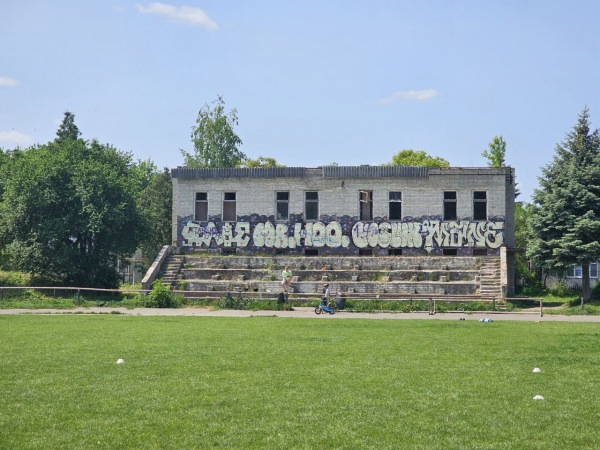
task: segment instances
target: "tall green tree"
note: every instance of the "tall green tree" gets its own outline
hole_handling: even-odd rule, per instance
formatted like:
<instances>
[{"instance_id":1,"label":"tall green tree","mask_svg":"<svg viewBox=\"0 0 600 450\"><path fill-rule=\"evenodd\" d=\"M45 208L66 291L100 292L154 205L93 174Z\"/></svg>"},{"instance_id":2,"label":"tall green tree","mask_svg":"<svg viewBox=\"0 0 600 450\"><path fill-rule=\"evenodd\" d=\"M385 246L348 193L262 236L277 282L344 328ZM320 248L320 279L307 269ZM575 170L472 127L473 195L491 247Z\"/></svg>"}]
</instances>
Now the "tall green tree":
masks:
<instances>
[{"instance_id":1,"label":"tall green tree","mask_svg":"<svg viewBox=\"0 0 600 450\"><path fill-rule=\"evenodd\" d=\"M402 166L422 166L436 168L446 168L450 166L449 162L443 158L431 156L426 151L417 151L410 149L405 149L396 153L392 158L391 165Z\"/></svg>"},{"instance_id":2,"label":"tall green tree","mask_svg":"<svg viewBox=\"0 0 600 450\"><path fill-rule=\"evenodd\" d=\"M141 221L131 174L131 155L94 141L66 138L24 150L10 163L10 176L5 180L3 197L0 207L0 245L13 268L36 275L51 277L67 285L103 287L118 287L117 258L132 254L140 240L138 225Z\"/></svg>"},{"instance_id":3,"label":"tall green tree","mask_svg":"<svg viewBox=\"0 0 600 450\"><path fill-rule=\"evenodd\" d=\"M517 292L522 292L528 295L534 293L533 295L538 295L535 291L540 289L541 274L527 255L527 251L531 235L529 224L530 217L533 213L533 208L531 204L523 202L515 202L515 274L516 288ZM523 291L527 288L528 292Z\"/></svg>"},{"instance_id":4,"label":"tall green tree","mask_svg":"<svg viewBox=\"0 0 600 450\"><path fill-rule=\"evenodd\" d=\"M505 166L506 148L506 143L502 136L495 136L489 144L487 149L483 150L482 156L488 159L488 166L496 168Z\"/></svg>"},{"instance_id":5,"label":"tall green tree","mask_svg":"<svg viewBox=\"0 0 600 450\"><path fill-rule=\"evenodd\" d=\"M556 145L556 152L551 163L542 169L542 175L539 179L540 189L535 190L533 195L534 207L529 223L532 235L529 245L528 253L537 265L547 270L564 270L573 265L582 265L582 284L584 301L588 301L591 296L589 273L589 264L600 259L600 131L590 129L589 112L587 106L580 115L577 123L562 143Z\"/></svg>"},{"instance_id":6,"label":"tall green tree","mask_svg":"<svg viewBox=\"0 0 600 450\"><path fill-rule=\"evenodd\" d=\"M163 245L171 244L172 204L172 181L169 169L165 167L162 172L153 173L148 185L141 193L139 199L139 205L147 225L146 230L141 240L140 245L142 252L145 267L149 267Z\"/></svg>"},{"instance_id":7,"label":"tall green tree","mask_svg":"<svg viewBox=\"0 0 600 450\"><path fill-rule=\"evenodd\" d=\"M210 104L205 104L199 111L195 126L192 130L191 137L194 147L194 154L181 150L184 160L184 164L189 167L210 168L238 167L246 159L246 155L238 147L243 143L234 130L238 123L237 111L234 107L226 114L224 99L219 95L218 98Z\"/></svg>"}]
</instances>

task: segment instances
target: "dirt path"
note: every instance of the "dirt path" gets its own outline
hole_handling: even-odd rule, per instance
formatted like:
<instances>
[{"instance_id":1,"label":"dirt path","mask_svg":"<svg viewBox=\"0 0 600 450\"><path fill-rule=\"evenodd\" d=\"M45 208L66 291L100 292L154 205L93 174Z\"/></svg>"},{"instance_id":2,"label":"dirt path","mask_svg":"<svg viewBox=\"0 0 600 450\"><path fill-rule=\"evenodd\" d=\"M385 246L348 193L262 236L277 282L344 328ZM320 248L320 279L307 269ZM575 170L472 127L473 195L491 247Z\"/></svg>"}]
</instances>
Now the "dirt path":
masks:
<instances>
[{"instance_id":1,"label":"dirt path","mask_svg":"<svg viewBox=\"0 0 600 450\"><path fill-rule=\"evenodd\" d=\"M382 313L338 312L334 315L315 315L314 308L304 307L295 307L293 311L248 311L226 310L212 310L208 308L185 308L169 309L137 308L133 309L101 307L89 307L64 310L56 309L0 309L0 315L29 314L103 314L116 313L134 316L152 316L156 315L169 316L226 317L264 317L317 318L323 320L356 319L387 319L458 320L462 318L466 320L477 321L484 318L489 318L495 321L507 320L518 321L531 321L548 322L552 321L571 322L600 322L600 316L587 316L545 315L541 318L539 312L487 312L465 313L439 313L432 315L426 313Z\"/></svg>"}]
</instances>

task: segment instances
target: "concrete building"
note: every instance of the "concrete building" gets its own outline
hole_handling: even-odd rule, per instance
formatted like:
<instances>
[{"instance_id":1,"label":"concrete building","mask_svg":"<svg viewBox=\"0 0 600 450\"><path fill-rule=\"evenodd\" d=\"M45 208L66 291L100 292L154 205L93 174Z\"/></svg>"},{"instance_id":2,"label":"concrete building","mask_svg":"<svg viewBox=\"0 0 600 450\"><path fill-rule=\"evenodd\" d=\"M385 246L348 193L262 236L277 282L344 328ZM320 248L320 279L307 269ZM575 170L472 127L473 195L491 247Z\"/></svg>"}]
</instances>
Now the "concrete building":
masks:
<instances>
[{"instance_id":1,"label":"concrete building","mask_svg":"<svg viewBox=\"0 0 600 450\"><path fill-rule=\"evenodd\" d=\"M514 219L515 173L513 168L458 168L436 169L421 167L389 166L327 166L316 168L291 167L268 169L197 169L181 167L172 170L173 184L173 242L183 251L241 255L372 256L449 256L501 256L505 290L510 292L513 286L511 250L514 246Z\"/></svg>"}]
</instances>

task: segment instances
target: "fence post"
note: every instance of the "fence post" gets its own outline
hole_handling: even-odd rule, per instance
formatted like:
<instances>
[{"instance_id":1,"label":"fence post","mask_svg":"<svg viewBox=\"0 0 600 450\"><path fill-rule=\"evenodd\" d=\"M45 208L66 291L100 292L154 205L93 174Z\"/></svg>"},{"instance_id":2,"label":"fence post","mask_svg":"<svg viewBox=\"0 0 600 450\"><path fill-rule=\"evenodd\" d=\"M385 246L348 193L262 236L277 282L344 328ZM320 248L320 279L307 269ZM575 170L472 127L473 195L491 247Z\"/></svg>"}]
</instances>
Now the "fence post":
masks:
<instances>
[{"instance_id":1,"label":"fence post","mask_svg":"<svg viewBox=\"0 0 600 450\"><path fill-rule=\"evenodd\" d=\"M540 317L543 317L543 298L540 298Z\"/></svg>"}]
</instances>

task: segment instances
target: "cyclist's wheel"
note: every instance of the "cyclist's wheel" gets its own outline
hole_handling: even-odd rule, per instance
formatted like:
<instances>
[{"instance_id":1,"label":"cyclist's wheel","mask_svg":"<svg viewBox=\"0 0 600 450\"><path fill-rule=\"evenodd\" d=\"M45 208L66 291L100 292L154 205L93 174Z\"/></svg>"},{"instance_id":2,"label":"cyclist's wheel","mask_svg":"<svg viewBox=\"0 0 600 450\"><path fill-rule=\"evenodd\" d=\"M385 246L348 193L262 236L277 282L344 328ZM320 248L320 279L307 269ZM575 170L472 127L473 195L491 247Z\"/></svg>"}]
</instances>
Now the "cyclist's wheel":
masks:
<instances>
[{"instance_id":1,"label":"cyclist's wheel","mask_svg":"<svg viewBox=\"0 0 600 450\"><path fill-rule=\"evenodd\" d=\"M336 313L335 307L331 306L330 305L328 313L332 315Z\"/></svg>"},{"instance_id":2,"label":"cyclist's wheel","mask_svg":"<svg viewBox=\"0 0 600 450\"><path fill-rule=\"evenodd\" d=\"M315 313L318 315L320 315L322 311L323 310L319 307L321 306L317 306L316 308L315 306Z\"/></svg>"}]
</instances>

